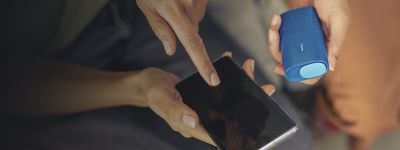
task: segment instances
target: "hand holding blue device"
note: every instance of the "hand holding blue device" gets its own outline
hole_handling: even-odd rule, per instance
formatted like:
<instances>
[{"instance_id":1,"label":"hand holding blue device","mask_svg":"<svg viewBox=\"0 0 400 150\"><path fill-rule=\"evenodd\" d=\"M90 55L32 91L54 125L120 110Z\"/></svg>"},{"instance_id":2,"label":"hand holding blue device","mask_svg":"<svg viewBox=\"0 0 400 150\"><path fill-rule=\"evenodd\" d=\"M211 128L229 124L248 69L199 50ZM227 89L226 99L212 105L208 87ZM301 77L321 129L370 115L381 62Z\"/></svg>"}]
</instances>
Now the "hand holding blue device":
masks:
<instances>
[{"instance_id":1,"label":"hand holding blue device","mask_svg":"<svg viewBox=\"0 0 400 150\"><path fill-rule=\"evenodd\" d=\"M281 36L280 43L282 54L283 65L285 70L285 74L286 78L290 81L296 82L321 76L328 72L329 65L327 57L327 50L323 30L320 21L316 12L313 7L305 7L297 9L286 12L281 15L282 19L282 24L279 32Z\"/></svg>"}]
</instances>

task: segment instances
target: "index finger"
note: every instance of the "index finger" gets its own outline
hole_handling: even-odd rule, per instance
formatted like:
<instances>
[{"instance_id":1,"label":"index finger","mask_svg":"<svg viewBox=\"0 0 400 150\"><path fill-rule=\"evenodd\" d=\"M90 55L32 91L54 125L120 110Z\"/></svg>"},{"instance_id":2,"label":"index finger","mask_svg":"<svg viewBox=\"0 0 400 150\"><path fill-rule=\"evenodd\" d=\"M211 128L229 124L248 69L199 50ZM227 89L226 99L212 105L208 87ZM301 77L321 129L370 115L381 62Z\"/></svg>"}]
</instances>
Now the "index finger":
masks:
<instances>
[{"instance_id":1,"label":"index finger","mask_svg":"<svg viewBox=\"0 0 400 150\"><path fill-rule=\"evenodd\" d=\"M202 40L198 33L196 28L182 10L178 12L174 11L168 12L163 16L169 23L173 29L178 38L186 50L189 56L202 77L209 85L214 86L218 85L221 82L216 71L211 62Z\"/></svg>"}]
</instances>

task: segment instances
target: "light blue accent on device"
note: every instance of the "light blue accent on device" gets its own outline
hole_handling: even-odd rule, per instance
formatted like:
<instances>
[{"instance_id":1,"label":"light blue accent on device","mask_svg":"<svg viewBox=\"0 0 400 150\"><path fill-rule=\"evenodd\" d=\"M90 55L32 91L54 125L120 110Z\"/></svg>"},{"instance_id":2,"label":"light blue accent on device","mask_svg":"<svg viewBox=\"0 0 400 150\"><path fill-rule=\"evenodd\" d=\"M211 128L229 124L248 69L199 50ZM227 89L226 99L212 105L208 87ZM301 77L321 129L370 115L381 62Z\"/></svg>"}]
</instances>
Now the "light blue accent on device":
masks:
<instances>
[{"instance_id":1,"label":"light blue accent on device","mask_svg":"<svg viewBox=\"0 0 400 150\"><path fill-rule=\"evenodd\" d=\"M313 7L303 7L286 12L281 15L282 19L282 24L280 30L280 45L282 52L283 65L285 69L285 74L286 78L290 81L296 82L321 76L327 72L329 67L327 57L327 51L323 32L320 21L316 12Z\"/></svg>"},{"instance_id":2,"label":"light blue accent on device","mask_svg":"<svg viewBox=\"0 0 400 150\"><path fill-rule=\"evenodd\" d=\"M306 65L302 67L301 67L300 71L300 75L304 78L311 78L323 75L327 70L324 64L320 63L314 63Z\"/></svg>"}]
</instances>

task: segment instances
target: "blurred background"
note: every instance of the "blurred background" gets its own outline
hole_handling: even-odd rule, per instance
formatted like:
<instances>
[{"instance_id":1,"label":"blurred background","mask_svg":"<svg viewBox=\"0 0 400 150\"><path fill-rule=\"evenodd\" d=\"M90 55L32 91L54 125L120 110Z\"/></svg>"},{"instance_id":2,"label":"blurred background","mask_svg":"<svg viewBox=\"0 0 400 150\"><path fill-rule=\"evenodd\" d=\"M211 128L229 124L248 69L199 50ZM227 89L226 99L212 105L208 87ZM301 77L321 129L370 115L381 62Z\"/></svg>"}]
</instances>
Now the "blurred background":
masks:
<instances>
[{"instance_id":1,"label":"blurred background","mask_svg":"<svg viewBox=\"0 0 400 150\"><path fill-rule=\"evenodd\" d=\"M352 15L348 33L334 72L330 72L316 85L307 85L289 82L272 71L276 63L268 53L268 30L272 16L298 7L300 0L208 0L207 10L199 31L212 59L218 58L226 50L233 50L236 60L242 61L250 57L256 60L256 76L259 83L273 83L277 88L278 93L274 95L278 102L301 125L301 132L277 149L294 149L293 145L299 146L298 149L327 150L363 150L363 146L370 146L374 150L400 150L400 13L400 0L351 0L350 8ZM178 45L178 52L172 57L161 57L157 59L144 54L150 53L155 56L166 56L161 45L149 28L145 18L133 1L104 0L104 4L97 3L92 6L92 1L82 1L87 7L79 7L80 1L74 1L76 5L62 5L64 1L55 2L51 0L27 3L23 1L8 1L7 5L21 3L20 11L14 10L1 14L11 21L3 23L7 26L16 26L15 31L2 28L2 39L12 40L21 38L24 43L2 42L2 50L15 46L17 50L28 48L35 50L43 48L63 50L42 56L47 51L30 51L35 56L49 57L94 68L123 71L147 67L155 64L183 78L195 71L181 45ZM200 144L198 141L188 140L170 130L163 121L148 110L136 110L124 108L123 109L84 113L51 120L41 121L28 130L19 130L15 125L4 125L8 128L0 128L0 134L7 133L0 137L0 144L7 144L8 136L13 136L18 146L19 137L33 138L33 146L36 142L46 145L56 144L62 149L69 146L52 138L65 135L61 140L70 141L93 148L104 140L111 146L130 146L130 142L123 141L136 133L140 135L142 130L131 130L132 120L139 118L139 126L165 134L163 138L171 140L176 143ZM49 3L60 4L57 8L45 8L51 11L61 13L65 10L74 10L61 19L55 14L45 13L31 8ZM95 53L81 51L90 48L104 50L100 57L92 57ZM116 54L120 59L113 63L111 59L104 59L110 57L109 49L117 49ZM91 139L92 143L81 142L74 133L83 134L87 131L90 132L81 139ZM150 121L150 125L140 123L149 121L143 116L130 114L139 114L143 111L155 120ZM79 26L86 29L68 29L72 26ZM113 139L114 134L122 135L121 139ZM63 53L64 48L68 50L75 49L70 53ZM80 13L89 18L76 18ZM29 23L19 20L22 15ZM111 138L99 136L103 132ZM128 51L137 48L139 53ZM188 65L190 69L179 72ZM19 134L14 134L11 129L17 130ZM60 24L55 24L50 21L60 21ZM44 143L38 139L45 137ZM115 5L105 4L112 1ZM96 7L96 4L108 7ZM92 23L90 17L96 18ZM143 64L147 61L153 62L148 64ZM132 8L136 11L126 11ZM41 136L47 133L51 136ZM131 64L138 65L132 68ZM37 17L32 19L29 15ZM111 17L113 22L108 22ZM175 65L170 65L173 60ZM48 18L42 17L46 14Z\"/></svg>"}]
</instances>

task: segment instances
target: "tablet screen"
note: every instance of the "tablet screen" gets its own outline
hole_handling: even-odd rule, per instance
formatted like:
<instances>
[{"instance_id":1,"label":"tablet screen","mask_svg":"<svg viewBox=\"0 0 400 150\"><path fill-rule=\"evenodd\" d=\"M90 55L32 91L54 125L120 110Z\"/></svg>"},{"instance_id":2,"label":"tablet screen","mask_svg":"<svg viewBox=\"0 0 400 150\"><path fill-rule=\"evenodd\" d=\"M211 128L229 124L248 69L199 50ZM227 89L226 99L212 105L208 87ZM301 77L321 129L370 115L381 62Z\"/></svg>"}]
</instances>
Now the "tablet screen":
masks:
<instances>
[{"instance_id":1,"label":"tablet screen","mask_svg":"<svg viewBox=\"0 0 400 150\"><path fill-rule=\"evenodd\" d=\"M198 73L191 76L181 82L177 86L178 91L180 92L185 103L195 111L199 116L200 122L219 147L226 150L238 150L257 149L261 148L275 139L284 134L296 126L296 125L280 107L250 78L246 75L244 71L228 57L224 57L213 63L221 80L221 84L215 87L208 86Z\"/></svg>"}]
</instances>

